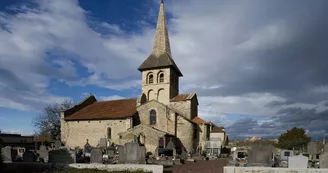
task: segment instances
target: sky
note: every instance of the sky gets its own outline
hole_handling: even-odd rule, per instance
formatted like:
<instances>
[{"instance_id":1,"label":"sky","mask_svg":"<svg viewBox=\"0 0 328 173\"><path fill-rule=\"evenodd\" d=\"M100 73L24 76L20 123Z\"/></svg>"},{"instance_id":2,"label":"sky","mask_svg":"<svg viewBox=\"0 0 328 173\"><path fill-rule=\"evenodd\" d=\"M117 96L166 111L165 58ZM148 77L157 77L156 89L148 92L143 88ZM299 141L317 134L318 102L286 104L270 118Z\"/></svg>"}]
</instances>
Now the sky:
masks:
<instances>
[{"instance_id":1,"label":"sky","mask_svg":"<svg viewBox=\"0 0 328 173\"><path fill-rule=\"evenodd\" d=\"M328 51L328 0L309 1L305 0L252 0L248 1L238 0L164 0L173 58L184 75L180 80L180 93L197 93L199 104L199 117L225 127L230 138L244 138L254 136L266 138L275 138L285 131L295 126L304 128L313 139L321 139L328 134ZM105 0L101 1L79 0L0 0L0 128L3 132L28 134L33 134L34 130L32 122L47 104L59 103L67 99L78 103L90 93L94 94L98 100L107 100L137 97L141 92L141 73L136 69L151 53L160 0L133 1L129 0Z\"/></svg>"}]
</instances>

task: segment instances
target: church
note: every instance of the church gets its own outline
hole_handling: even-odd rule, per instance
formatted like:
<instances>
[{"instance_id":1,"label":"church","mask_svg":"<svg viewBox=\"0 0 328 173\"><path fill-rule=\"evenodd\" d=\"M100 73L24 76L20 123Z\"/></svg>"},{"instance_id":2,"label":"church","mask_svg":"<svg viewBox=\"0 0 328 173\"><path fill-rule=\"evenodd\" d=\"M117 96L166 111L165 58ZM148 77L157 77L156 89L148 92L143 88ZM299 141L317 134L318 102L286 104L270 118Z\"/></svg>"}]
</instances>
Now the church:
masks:
<instances>
[{"instance_id":1,"label":"church","mask_svg":"<svg viewBox=\"0 0 328 173\"><path fill-rule=\"evenodd\" d=\"M163 1L161 2L153 47L150 56L142 63L138 69L142 74L142 93L136 98L106 101L98 101L92 94L78 104L68 110L61 112L61 141L67 146L71 148L79 147L82 148L88 141L91 146L97 146L101 138L105 138L111 143L123 145L134 140L137 136L140 144L144 145L147 151L154 153L157 148L165 148L171 140L174 144L178 153L183 150L188 151L192 151L204 149L205 140L209 140L211 131L214 133L220 132L226 136L224 131L220 129L213 124L205 121L198 117L198 101L196 93L184 94L179 94L179 78L183 76L182 73L174 61L172 57Z\"/></svg>"}]
</instances>

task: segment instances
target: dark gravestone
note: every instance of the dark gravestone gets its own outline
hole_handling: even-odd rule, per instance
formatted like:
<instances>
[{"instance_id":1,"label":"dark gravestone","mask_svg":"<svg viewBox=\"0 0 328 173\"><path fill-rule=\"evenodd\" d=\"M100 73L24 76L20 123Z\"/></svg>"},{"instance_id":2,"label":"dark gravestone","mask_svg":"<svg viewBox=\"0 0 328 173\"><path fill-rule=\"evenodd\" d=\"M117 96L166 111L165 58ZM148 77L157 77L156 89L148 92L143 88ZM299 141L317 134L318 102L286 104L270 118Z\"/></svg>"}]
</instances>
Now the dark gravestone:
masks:
<instances>
[{"instance_id":1,"label":"dark gravestone","mask_svg":"<svg viewBox=\"0 0 328 173\"><path fill-rule=\"evenodd\" d=\"M34 152L30 151L25 151L23 154L23 161L26 162L35 162L36 161L36 157Z\"/></svg>"},{"instance_id":2,"label":"dark gravestone","mask_svg":"<svg viewBox=\"0 0 328 173\"><path fill-rule=\"evenodd\" d=\"M56 150L60 149L61 145L62 145L61 141L57 140L55 142L55 148Z\"/></svg>"},{"instance_id":3,"label":"dark gravestone","mask_svg":"<svg viewBox=\"0 0 328 173\"><path fill-rule=\"evenodd\" d=\"M90 163L103 163L102 156L102 152L100 148L93 148L91 151Z\"/></svg>"},{"instance_id":4,"label":"dark gravestone","mask_svg":"<svg viewBox=\"0 0 328 173\"><path fill-rule=\"evenodd\" d=\"M119 158L119 163L125 163L126 155L125 154L125 150L124 146L118 146Z\"/></svg>"},{"instance_id":5,"label":"dark gravestone","mask_svg":"<svg viewBox=\"0 0 328 173\"><path fill-rule=\"evenodd\" d=\"M175 145L173 141L172 142L172 137L166 147L168 149L173 149L171 150L175 149Z\"/></svg>"},{"instance_id":6,"label":"dark gravestone","mask_svg":"<svg viewBox=\"0 0 328 173\"><path fill-rule=\"evenodd\" d=\"M65 149L61 149L59 150L55 150L49 151L49 163L65 163L67 164L76 163L76 153L74 151L70 151Z\"/></svg>"},{"instance_id":7,"label":"dark gravestone","mask_svg":"<svg viewBox=\"0 0 328 173\"><path fill-rule=\"evenodd\" d=\"M7 146L1 149L3 158L3 162L5 163L9 163L12 162L12 156L11 152L12 148L13 147Z\"/></svg>"},{"instance_id":8,"label":"dark gravestone","mask_svg":"<svg viewBox=\"0 0 328 173\"><path fill-rule=\"evenodd\" d=\"M272 155L273 149L271 146L258 146L253 148L247 152L248 156L248 160L250 164L261 166L265 166L269 165L272 159Z\"/></svg>"},{"instance_id":9,"label":"dark gravestone","mask_svg":"<svg viewBox=\"0 0 328 173\"><path fill-rule=\"evenodd\" d=\"M109 147L105 150L107 151L107 155L110 156L114 156L115 154L115 148L113 147Z\"/></svg>"},{"instance_id":10,"label":"dark gravestone","mask_svg":"<svg viewBox=\"0 0 328 173\"><path fill-rule=\"evenodd\" d=\"M324 152L326 153L321 154L319 158L320 169L321 168L328 168L328 152Z\"/></svg>"},{"instance_id":11,"label":"dark gravestone","mask_svg":"<svg viewBox=\"0 0 328 173\"><path fill-rule=\"evenodd\" d=\"M88 139L87 142L84 146L84 153L90 153L91 152L91 148L92 148L90 144L88 143Z\"/></svg>"}]
</instances>

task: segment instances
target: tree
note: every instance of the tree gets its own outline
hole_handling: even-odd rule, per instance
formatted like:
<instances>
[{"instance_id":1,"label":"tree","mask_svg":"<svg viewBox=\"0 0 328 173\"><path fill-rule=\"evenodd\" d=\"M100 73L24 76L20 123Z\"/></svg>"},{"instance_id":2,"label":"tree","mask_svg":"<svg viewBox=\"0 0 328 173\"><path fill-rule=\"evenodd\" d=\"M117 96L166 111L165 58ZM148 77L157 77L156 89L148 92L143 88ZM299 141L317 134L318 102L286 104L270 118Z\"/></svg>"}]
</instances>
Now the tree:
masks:
<instances>
[{"instance_id":1,"label":"tree","mask_svg":"<svg viewBox=\"0 0 328 173\"><path fill-rule=\"evenodd\" d=\"M293 149L297 150L301 150L308 145L308 144L311 140L311 137L307 135L306 134L305 129L295 127L282 134L280 136L278 139L277 147L283 149L293 150Z\"/></svg>"},{"instance_id":2,"label":"tree","mask_svg":"<svg viewBox=\"0 0 328 173\"><path fill-rule=\"evenodd\" d=\"M49 137L53 139L59 138L60 136L60 112L61 112L72 107L74 103L68 100L66 100L61 103L58 103L46 106L41 114L36 117L33 122L34 126L36 129L36 136L44 136Z\"/></svg>"}]
</instances>

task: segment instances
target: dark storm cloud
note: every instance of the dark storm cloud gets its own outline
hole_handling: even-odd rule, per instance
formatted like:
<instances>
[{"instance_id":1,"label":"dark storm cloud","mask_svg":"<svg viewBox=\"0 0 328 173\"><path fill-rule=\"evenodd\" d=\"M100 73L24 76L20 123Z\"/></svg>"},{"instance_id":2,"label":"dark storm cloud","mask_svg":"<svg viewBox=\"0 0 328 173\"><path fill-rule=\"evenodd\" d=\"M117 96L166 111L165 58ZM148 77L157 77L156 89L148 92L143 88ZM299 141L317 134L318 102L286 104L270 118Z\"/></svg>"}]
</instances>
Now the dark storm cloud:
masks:
<instances>
[{"instance_id":1,"label":"dark storm cloud","mask_svg":"<svg viewBox=\"0 0 328 173\"><path fill-rule=\"evenodd\" d=\"M252 36L247 39L247 34L251 33L257 29L267 25L278 26L272 30L277 29L278 34L273 36L277 38L270 38L273 43L271 44L258 45L253 48L239 53L237 49L230 53L231 59L223 64L225 66L218 66L213 74L206 80L212 84L220 83L222 87L210 90L200 90L200 95L219 95L224 96L239 95L249 93L271 93L283 97L292 101L315 103L327 99L328 93L312 93L313 87L328 85L328 78L324 75L328 73L328 33L328 24L327 20L328 14L328 2L324 0L309 3L309 1L262 1L255 5L254 7L250 5L246 7L247 12L242 19L246 23L238 24L242 27L231 33L227 33L232 39L239 40L244 37L244 41L239 42L237 46L252 40ZM252 69L244 68L248 66L252 67ZM265 37L270 33L260 36Z\"/></svg>"},{"instance_id":2,"label":"dark storm cloud","mask_svg":"<svg viewBox=\"0 0 328 173\"><path fill-rule=\"evenodd\" d=\"M285 105L289 105L294 103L296 103L290 100L286 100L288 101L273 101L265 105L266 107L273 108Z\"/></svg>"},{"instance_id":3,"label":"dark storm cloud","mask_svg":"<svg viewBox=\"0 0 328 173\"><path fill-rule=\"evenodd\" d=\"M293 127L303 128L309 131L308 135L315 139L319 140L328 135L328 131L327 127L328 121L328 109L321 111L317 111L314 109L303 108L297 107L293 107L289 108L283 108L278 111L278 115L271 118L269 122L265 122L261 124L255 119L247 118L237 121L231 125L227 127L227 131L229 135L241 137L252 136L268 137L277 138L280 134Z\"/></svg>"}]
</instances>

